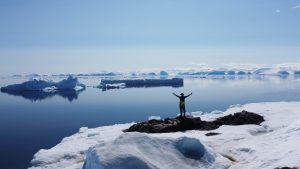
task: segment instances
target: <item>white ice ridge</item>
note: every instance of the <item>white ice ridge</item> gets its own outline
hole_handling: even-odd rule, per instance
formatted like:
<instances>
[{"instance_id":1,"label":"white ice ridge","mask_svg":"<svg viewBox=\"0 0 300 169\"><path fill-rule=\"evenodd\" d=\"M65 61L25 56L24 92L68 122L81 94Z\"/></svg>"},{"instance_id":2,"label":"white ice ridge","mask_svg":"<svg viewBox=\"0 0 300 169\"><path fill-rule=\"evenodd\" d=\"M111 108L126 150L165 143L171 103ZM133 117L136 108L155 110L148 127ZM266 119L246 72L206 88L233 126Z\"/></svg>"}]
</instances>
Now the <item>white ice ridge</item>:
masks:
<instances>
[{"instance_id":1,"label":"white ice ridge","mask_svg":"<svg viewBox=\"0 0 300 169\"><path fill-rule=\"evenodd\" d=\"M110 169L118 165L124 168L132 164L124 162L124 159L134 159L132 165L145 165L149 168L166 168L166 166L171 166L171 168L194 168L210 168L251 169L255 168L266 169L273 169L277 167L300 167L300 102L272 102L268 103L254 103L232 107L220 114L206 114L200 115L202 119L212 119L244 110L257 113L263 116L267 120L260 125L224 126L210 132L222 133L219 135L208 137L204 135L209 131L200 131L194 130L183 132L156 134L122 133L122 130L127 128L134 123L108 126L91 129L85 128L81 128L79 132L62 140L62 142L48 150L41 150L34 155L31 169L44 169L53 168L80 169L99 168ZM182 146L174 146L183 140L187 140L187 149L190 151L195 151L195 154L202 152L201 144L205 149L208 156L214 158L204 158L194 159L194 155L188 158L180 150ZM156 162L162 163L158 166Z\"/></svg>"},{"instance_id":2,"label":"white ice ridge","mask_svg":"<svg viewBox=\"0 0 300 169\"><path fill-rule=\"evenodd\" d=\"M1 91L42 91L47 92L55 90L75 90L77 91L85 89L85 85L79 82L77 78L70 76L68 78L63 80L59 82L54 82L50 80L39 78L33 78L28 81L24 82L20 84L15 84L4 87L1 88Z\"/></svg>"},{"instance_id":3,"label":"white ice ridge","mask_svg":"<svg viewBox=\"0 0 300 169\"><path fill-rule=\"evenodd\" d=\"M122 169L120 168L133 169L164 169L177 168L183 169L206 168L213 168L224 169L230 167L230 161L220 155L206 149L204 145L196 138L181 137L177 139L153 137L147 134L135 133L125 133L120 136L114 141L98 145L89 149L83 169L102 169L115 168Z\"/></svg>"}]
</instances>

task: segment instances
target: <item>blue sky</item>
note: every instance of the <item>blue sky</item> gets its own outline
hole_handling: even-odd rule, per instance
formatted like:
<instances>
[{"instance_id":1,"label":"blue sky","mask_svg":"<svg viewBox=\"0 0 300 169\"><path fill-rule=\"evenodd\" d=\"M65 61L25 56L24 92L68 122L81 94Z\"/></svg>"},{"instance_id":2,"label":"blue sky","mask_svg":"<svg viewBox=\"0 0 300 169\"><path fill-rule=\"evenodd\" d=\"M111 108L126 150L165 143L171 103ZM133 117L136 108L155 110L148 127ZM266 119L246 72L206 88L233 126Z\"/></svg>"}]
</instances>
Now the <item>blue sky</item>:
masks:
<instances>
[{"instance_id":1,"label":"blue sky","mask_svg":"<svg viewBox=\"0 0 300 169\"><path fill-rule=\"evenodd\" d=\"M245 1L237 0L114 0L91 0L87 1L77 0L0 0L0 68L1 74L37 73L92 72L100 70L112 70L121 71L157 68L188 67L201 63L205 63L215 66L226 63L259 63L274 64L284 62L300 62L300 0L249 0Z\"/></svg>"}]
</instances>

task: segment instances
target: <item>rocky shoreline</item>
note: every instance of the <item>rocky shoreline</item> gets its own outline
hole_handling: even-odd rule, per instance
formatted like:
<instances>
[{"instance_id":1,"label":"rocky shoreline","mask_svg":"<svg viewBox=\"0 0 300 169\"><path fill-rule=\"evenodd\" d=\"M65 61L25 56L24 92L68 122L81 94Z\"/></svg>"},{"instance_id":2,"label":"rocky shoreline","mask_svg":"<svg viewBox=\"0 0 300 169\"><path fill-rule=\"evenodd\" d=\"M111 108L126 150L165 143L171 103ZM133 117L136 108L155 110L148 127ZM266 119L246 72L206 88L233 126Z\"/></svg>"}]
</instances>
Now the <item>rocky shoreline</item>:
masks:
<instances>
[{"instance_id":1,"label":"rocky shoreline","mask_svg":"<svg viewBox=\"0 0 300 169\"><path fill-rule=\"evenodd\" d=\"M144 122L140 122L133 125L123 132L132 132L155 133L165 133L182 131L191 130L201 130L205 131L214 130L218 128L223 125L241 125L252 124L259 125L266 120L264 120L263 116L251 112L243 111L221 117L213 121L202 121L200 117L194 117L190 116L182 117L179 116L175 118L167 118L163 120L151 120ZM211 135L216 135L215 133Z\"/></svg>"}]
</instances>

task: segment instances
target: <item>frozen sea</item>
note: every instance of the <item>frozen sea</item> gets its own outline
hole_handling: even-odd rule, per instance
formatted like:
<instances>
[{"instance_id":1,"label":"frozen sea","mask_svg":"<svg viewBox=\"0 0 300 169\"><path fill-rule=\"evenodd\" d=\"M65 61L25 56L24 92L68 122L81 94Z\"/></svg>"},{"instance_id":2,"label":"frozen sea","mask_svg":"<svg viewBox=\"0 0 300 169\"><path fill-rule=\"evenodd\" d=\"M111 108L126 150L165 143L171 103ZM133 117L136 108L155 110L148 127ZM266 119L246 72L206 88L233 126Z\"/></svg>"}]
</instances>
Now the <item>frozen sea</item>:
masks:
<instances>
[{"instance_id":1,"label":"frozen sea","mask_svg":"<svg viewBox=\"0 0 300 169\"><path fill-rule=\"evenodd\" d=\"M80 78L79 80L88 86L86 90L78 93L72 92L68 92L45 95L40 95L39 93L27 92L11 95L4 93L0 93L0 151L0 168L11 169L19 168L20 169L29 167L33 156L39 149L47 149L52 147L59 143L61 139L77 132L79 128L84 126L91 128L119 123L135 122L148 119L149 116L173 117L178 113L178 99L172 95L172 92L179 93L183 92L186 93L193 92L193 95L187 99L187 111L192 112L196 111L209 112L216 110L224 111L231 105L259 102L284 101L300 101L300 78L292 76L285 77L271 76L260 76L258 77L248 76L236 77L194 78L185 78L183 87L178 88L166 87L142 88L133 88L102 91L101 89L90 87L98 85L101 79L98 77ZM1 78L0 83L1 87L9 84L20 83L29 79L27 78ZM50 78L56 81L62 80L59 78Z\"/></svg>"}]
</instances>

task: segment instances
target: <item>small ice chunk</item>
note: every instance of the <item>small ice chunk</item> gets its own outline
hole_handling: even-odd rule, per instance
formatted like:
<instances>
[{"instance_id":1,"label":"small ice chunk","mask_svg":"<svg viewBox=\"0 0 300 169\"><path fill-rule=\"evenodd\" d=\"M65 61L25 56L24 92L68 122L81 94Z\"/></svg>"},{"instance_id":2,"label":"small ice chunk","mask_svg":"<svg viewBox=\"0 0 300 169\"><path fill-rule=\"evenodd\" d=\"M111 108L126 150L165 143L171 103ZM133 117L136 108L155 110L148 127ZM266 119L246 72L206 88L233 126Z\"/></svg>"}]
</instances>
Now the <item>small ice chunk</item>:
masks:
<instances>
[{"instance_id":1,"label":"small ice chunk","mask_svg":"<svg viewBox=\"0 0 300 169\"><path fill-rule=\"evenodd\" d=\"M150 120L161 120L161 117L159 116L151 116L147 119Z\"/></svg>"},{"instance_id":2,"label":"small ice chunk","mask_svg":"<svg viewBox=\"0 0 300 169\"><path fill-rule=\"evenodd\" d=\"M241 108L243 106L240 104L236 104L234 105L230 105L229 109L230 108Z\"/></svg>"},{"instance_id":3,"label":"small ice chunk","mask_svg":"<svg viewBox=\"0 0 300 169\"><path fill-rule=\"evenodd\" d=\"M88 130L88 127L82 127L79 129L79 133L82 133Z\"/></svg>"},{"instance_id":4,"label":"small ice chunk","mask_svg":"<svg viewBox=\"0 0 300 169\"><path fill-rule=\"evenodd\" d=\"M222 114L224 112L219 110L215 110L210 113L212 114Z\"/></svg>"}]
</instances>

